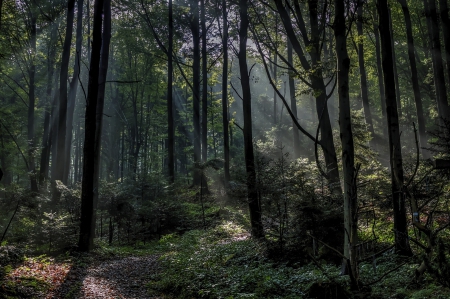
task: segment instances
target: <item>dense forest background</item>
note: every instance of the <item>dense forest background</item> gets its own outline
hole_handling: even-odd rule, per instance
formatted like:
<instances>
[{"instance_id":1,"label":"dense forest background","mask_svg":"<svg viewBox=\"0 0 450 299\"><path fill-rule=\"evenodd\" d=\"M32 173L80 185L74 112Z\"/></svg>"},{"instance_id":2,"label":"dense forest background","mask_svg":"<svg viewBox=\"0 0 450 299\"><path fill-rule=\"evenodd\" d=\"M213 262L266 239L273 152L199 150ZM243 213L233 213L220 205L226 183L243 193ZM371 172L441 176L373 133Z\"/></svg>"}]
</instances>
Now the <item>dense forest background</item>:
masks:
<instances>
[{"instance_id":1,"label":"dense forest background","mask_svg":"<svg viewBox=\"0 0 450 299\"><path fill-rule=\"evenodd\" d=\"M77 291L62 290L43 278L26 278L34 284L15 278L24 260L30 262L87 267L99 256L105 258L142 255L158 257L159 273L150 275L139 286L145 293L141 299L164 294L176 297L239 298L247 296L258 298L433 298L450 296L449 174L450 130L448 98L450 89L450 26L447 0L276 0L272 1L242 0L75 0L0 0L0 274L4 298L75 296Z\"/></svg>"}]
</instances>

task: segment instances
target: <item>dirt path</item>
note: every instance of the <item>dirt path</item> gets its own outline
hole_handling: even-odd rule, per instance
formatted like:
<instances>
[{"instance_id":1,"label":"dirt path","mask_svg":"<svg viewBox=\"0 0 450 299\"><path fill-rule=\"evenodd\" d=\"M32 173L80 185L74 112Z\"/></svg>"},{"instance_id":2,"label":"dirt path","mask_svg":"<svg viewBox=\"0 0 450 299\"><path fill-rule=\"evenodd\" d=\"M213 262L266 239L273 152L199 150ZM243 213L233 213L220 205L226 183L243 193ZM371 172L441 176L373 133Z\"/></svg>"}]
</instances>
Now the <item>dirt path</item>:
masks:
<instances>
[{"instance_id":1,"label":"dirt path","mask_svg":"<svg viewBox=\"0 0 450 299\"><path fill-rule=\"evenodd\" d=\"M150 276L156 273L157 269L157 256L147 256L145 257L130 257L119 259L107 260L88 267L72 267L67 274L63 283L56 289L47 295L46 298L62 298L85 299L111 299L115 298L126 299L141 299L160 298L148 296L146 285L150 281Z\"/></svg>"}]
</instances>

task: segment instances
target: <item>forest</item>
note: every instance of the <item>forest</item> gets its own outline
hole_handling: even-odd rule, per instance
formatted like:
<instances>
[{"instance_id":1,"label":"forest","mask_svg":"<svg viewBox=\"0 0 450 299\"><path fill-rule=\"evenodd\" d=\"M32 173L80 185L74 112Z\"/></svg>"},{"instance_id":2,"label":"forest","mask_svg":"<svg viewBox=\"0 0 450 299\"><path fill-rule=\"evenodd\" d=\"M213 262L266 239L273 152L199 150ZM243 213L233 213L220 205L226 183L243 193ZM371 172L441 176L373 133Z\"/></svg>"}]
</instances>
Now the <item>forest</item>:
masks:
<instances>
[{"instance_id":1,"label":"forest","mask_svg":"<svg viewBox=\"0 0 450 299\"><path fill-rule=\"evenodd\" d=\"M0 298L230 298L450 298L450 74L450 24L448 0L0 0Z\"/></svg>"}]
</instances>

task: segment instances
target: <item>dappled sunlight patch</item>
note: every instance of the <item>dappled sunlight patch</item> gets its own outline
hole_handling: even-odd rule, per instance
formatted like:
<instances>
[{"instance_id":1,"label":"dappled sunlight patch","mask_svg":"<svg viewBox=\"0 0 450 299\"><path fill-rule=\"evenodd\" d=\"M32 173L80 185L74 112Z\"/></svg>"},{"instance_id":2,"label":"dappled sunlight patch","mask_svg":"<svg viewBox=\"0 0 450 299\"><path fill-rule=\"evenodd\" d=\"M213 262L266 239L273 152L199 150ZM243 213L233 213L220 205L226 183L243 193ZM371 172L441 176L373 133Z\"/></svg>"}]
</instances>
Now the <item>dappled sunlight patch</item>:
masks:
<instances>
[{"instance_id":1,"label":"dappled sunlight patch","mask_svg":"<svg viewBox=\"0 0 450 299\"><path fill-rule=\"evenodd\" d=\"M60 287L64 282L71 268L71 265L67 263L59 263L54 261L54 259L43 256L35 258L28 258L20 265L14 269L11 268L8 274L6 275L5 280L1 287L4 291L9 293L36 296L36 294L43 294L50 291L50 292Z\"/></svg>"}]
</instances>

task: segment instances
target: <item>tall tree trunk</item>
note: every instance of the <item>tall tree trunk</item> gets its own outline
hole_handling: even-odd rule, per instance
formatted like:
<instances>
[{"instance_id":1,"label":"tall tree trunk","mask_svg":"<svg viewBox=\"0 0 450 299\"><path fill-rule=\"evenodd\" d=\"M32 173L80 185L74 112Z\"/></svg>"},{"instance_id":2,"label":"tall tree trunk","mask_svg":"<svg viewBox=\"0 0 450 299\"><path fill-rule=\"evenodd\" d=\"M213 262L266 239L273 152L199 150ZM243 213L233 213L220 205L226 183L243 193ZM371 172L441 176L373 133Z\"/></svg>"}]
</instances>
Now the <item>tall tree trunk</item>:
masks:
<instances>
[{"instance_id":1,"label":"tall tree trunk","mask_svg":"<svg viewBox=\"0 0 450 299\"><path fill-rule=\"evenodd\" d=\"M64 177L64 172L66 153L66 131L68 92L67 94L68 69L70 57L70 52L72 39L74 12L75 0L68 0L67 15L66 33L64 41L61 63L60 78L59 102L58 130L56 164L56 174L55 176L56 180L60 180L65 184L67 183Z\"/></svg>"},{"instance_id":2,"label":"tall tree trunk","mask_svg":"<svg viewBox=\"0 0 450 299\"><path fill-rule=\"evenodd\" d=\"M222 107L223 133L224 155L224 173L225 185L228 185L230 178L230 151L229 137L228 102L228 32L227 11L226 0L222 0L222 8L223 30L222 40L223 56L222 83Z\"/></svg>"},{"instance_id":3,"label":"tall tree trunk","mask_svg":"<svg viewBox=\"0 0 450 299\"><path fill-rule=\"evenodd\" d=\"M380 98L382 118L381 121L381 125L383 132L384 139L388 140L388 132L385 120L386 120L386 109L385 90L382 65L381 50L379 31L379 26L376 21L374 23L375 46L376 56L376 62L378 83Z\"/></svg>"},{"instance_id":4,"label":"tall tree trunk","mask_svg":"<svg viewBox=\"0 0 450 299\"><path fill-rule=\"evenodd\" d=\"M339 100L339 114L340 134L342 145L342 159L344 182L344 225L345 229L344 238L344 256L350 260L352 283L357 276L357 256L356 245L358 241L357 234L357 198L355 180L354 151L354 145L352 129L350 100L349 95L349 80L350 60L348 54L346 42L346 25L344 0L335 0L335 23L334 27L336 44L335 46L337 59L337 76L338 84L337 84ZM359 56L363 53L362 46L359 49ZM362 14L361 10L358 14ZM358 35L359 33L359 25L358 27Z\"/></svg>"},{"instance_id":5,"label":"tall tree trunk","mask_svg":"<svg viewBox=\"0 0 450 299\"><path fill-rule=\"evenodd\" d=\"M447 0L439 0L440 17L441 19L442 29L444 42L445 50L446 63L447 67L448 80L450 80L450 35L448 34L450 31L450 24Z\"/></svg>"},{"instance_id":6,"label":"tall tree trunk","mask_svg":"<svg viewBox=\"0 0 450 299\"><path fill-rule=\"evenodd\" d=\"M416 110L418 126L420 147L423 158L427 159L430 156L428 151L424 148L428 147L427 142L425 120L422 101L421 97L419 81L418 77L414 44L411 19L409 9L406 0L396 0L400 3L404 15L407 38L408 48L408 56L410 64L411 72L411 79L414 95Z\"/></svg>"},{"instance_id":7,"label":"tall tree trunk","mask_svg":"<svg viewBox=\"0 0 450 299\"><path fill-rule=\"evenodd\" d=\"M199 13L198 0L194 0L190 6L190 10L192 15L190 27L192 33L193 43L193 113L194 135L194 164L201 162L201 144L200 121L200 57L200 53L199 18ZM200 186L201 180L201 176L199 172L194 168L193 175L193 185Z\"/></svg>"},{"instance_id":8,"label":"tall tree trunk","mask_svg":"<svg viewBox=\"0 0 450 299\"><path fill-rule=\"evenodd\" d=\"M389 11L389 21L390 35L392 47L393 63L394 61L393 67L395 83L396 93L396 97L398 114L401 119L402 115L402 108L401 103L400 90L398 78L397 63L396 54L394 44L394 37L393 35L394 33L392 21L392 14L390 9Z\"/></svg>"},{"instance_id":9,"label":"tall tree trunk","mask_svg":"<svg viewBox=\"0 0 450 299\"><path fill-rule=\"evenodd\" d=\"M85 139L83 151L83 172L82 183L81 206L80 229L78 248L79 251L90 251L93 247L93 241L95 225L94 194L94 190L95 148L96 129L97 101L99 85L99 71L100 55L102 43L102 11L104 0L95 0L94 7L93 27L92 50L90 64L88 90L88 94L86 102L85 127Z\"/></svg>"},{"instance_id":10,"label":"tall tree trunk","mask_svg":"<svg viewBox=\"0 0 450 299\"><path fill-rule=\"evenodd\" d=\"M373 138L374 132L372 118L369 101L369 97L367 80L367 76L365 67L364 54L364 46L362 40L358 39L358 57L360 77L360 82L361 94L364 112L366 123L368 125L368 129ZM359 0L357 15L358 13L357 26L358 37L363 37L363 6L364 0Z\"/></svg>"},{"instance_id":11,"label":"tall tree trunk","mask_svg":"<svg viewBox=\"0 0 450 299\"><path fill-rule=\"evenodd\" d=\"M55 45L57 30L57 23L51 25L50 42L49 41L47 63L48 63L47 70L47 75L46 100L46 104L44 108L44 131L42 141L42 147L40 163L39 180L40 186L42 187L48 179L49 165L50 152L51 142L51 114L53 103L52 93L53 87L53 82L54 68L56 52L56 45Z\"/></svg>"},{"instance_id":12,"label":"tall tree trunk","mask_svg":"<svg viewBox=\"0 0 450 299\"><path fill-rule=\"evenodd\" d=\"M306 30L304 22L301 16L297 16L303 27L301 30L306 47L310 49L309 54L311 61L307 60L299 41L293 28L289 14L282 0L275 0L276 5L285 29L287 35L299 59L302 66L305 70L310 71L309 79L316 98L316 111L320 120L321 146L323 150L328 174L328 178L329 187L334 196L341 196L342 192L340 183L336 152L334 144L330 119L327 106L326 86L323 80L323 75L321 67L321 47L320 43L322 34L319 31L319 21L317 9L318 0L311 0L308 2L309 16L311 27L311 40L306 35ZM294 5L298 6L298 1L296 0Z\"/></svg>"},{"instance_id":13,"label":"tall tree trunk","mask_svg":"<svg viewBox=\"0 0 450 299\"><path fill-rule=\"evenodd\" d=\"M31 49L29 72L29 88L28 93L29 97L28 110L28 131L27 135L28 143L28 150L29 168L28 170L30 179L31 189L32 192L38 192L38 187L36 174L34 157L35 135L34 113L35 107L35 82L36 64L35 66L36 58L36 22L37 18L34 4L32 4L30 14L30 51Z\"/></svg>"},{"instance_id":14,"label":"tall tree trunk","mask_svg":"<svg viewBox=\"0 0 450 299\"><path fill-rule=\"evenodd\" d=\"M102 127L105 91L107 76L109 56L109 50L111 35L111 0L104 0L103 15L104 14L101 52L100 61L100 67L98 81L98 89L96 113L95 139L94 150L94 175L93 180L94 194L93 198L94 204L94 219L93 223L95 224L95 210L97 206L100 175L101 163L101 157Z\"/></svg>"},{"instance_id":15,"label":"tall tree trunk","mask_svg":"<svg viewBox=\"0 0 450 299\"><path fill-rule=\"evenodd\" d=\"M290 100L291 110L294 116L297 117L297 106L295 92L295 83L294 78L292 73L287 74L289 77L288 82L289 86ZM300 136L299 131L296 126L294 122L293 122L292 126L293 136L294 159L298 159L300 156L301 147L300 142ZM288 64L293 65L293 60L292 45L288 38L287 43Z\"/></svg>"},{"instance_id":16,"label":"tall tree trunk","mask_svg":"<svg viewBox=\"0 0 450 299\"><path fill-rule=\"evenodd\" d=\"M382 60L382 64L384 76L386 111L388 125L389 139L389 149L391 168L392 194L394 213L395 248L398 253L410 256L411 250L409 246L406 214L405 199L403 195L403 186L404 182L400 136L399 124L397 108L395 84L393 65L392 45L390 37L389 14L389 10L387 0L377 0L379 16L379 29L381 40Z\"/></svg>"},{"instance_id":17,"label":"tall tree trunk","mask_svg":"<svg viewBox=\"0 0 450 299\"><path fill-rule=\"evenodd\" d=\"M256 185L256 174L253 148L252 125L251 99L250 82L247 63L247 58L246 54L247 50L247 38L249 22L248 9L248 4L247 0L240 0L239 3L240 23L239 34L239 51L238 56L242 90L244 126L244 143L245 159L247 178L247 193L249 206L251 227L252 231L252 236L256 238L264 238L264 232L261 219L261 209L257 194Z\"/></svg>"},{"instance_id":18,"label":"tall tree trunk","mask_svg":"<svg viewBox=\"0 0 450 299\"><path fill-rule=\"evenodd\" d=\"M173 46L173 11L172 0L169 0L169 34L168 57L168 75L167 98L168 124L168 171L169 181L173 184L175 177L175 164L174 157L175 139L174 124L173 101L173 62L172 58Z\"/></svg>"},{"instance_id":19,"label":"tall tree trunk","mask_svg":"<svg viewBox=\"0 0 450 299\"><path fill-rule=\"evenodd\" d=\"M207 40L206 33L207 35L206 23L205 0L200 0L201 10L202 47L201 51L202 57L202 114L201 121L202 123L201 128L202 158L202 162L206 162L207 158L207 124L208 90L207 91L208 85L207 62Z\"/></svg>"},{"instance_id":20,"label":"tall tree trunk","mask_svg":"<svg viewBox=\"0 0 450 299\"><path fill-rule=\"evenodd\" d=\"M435 0L424 0L425 14L427 18L427 24L430 40L432 47L433 74L435 85L436 97L438 112L440 120L447 118L449 115L448 103L444 72L441 49L441 45L439 33L439 26L437 17L436 4Z\"/></svg>"},{"instance_id":21,"label":"tall tree trunk","mask_svg":"<svg viewBox=\"0 0 450 299\"><path fill-rule=\"evenodd\" d=\"M67 114L66 129L66 141L65 139L66 149L64 163L65 163L64 168L63 181L68 182L68 178L70 170L71 158L72 143L73 119L76 102L76 98L79 80L78 79L80 72L80 59L82 47L83 33L83 28L82 24L83 16L83 0L77 0L77 19L76 42L76 46L74 67L74 71L72 81L70 82L70 86L68 98Z\"/></svg>"}]
</instances>

